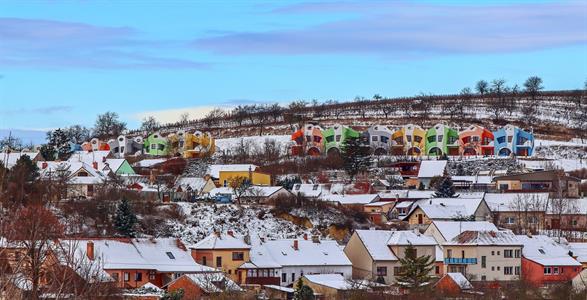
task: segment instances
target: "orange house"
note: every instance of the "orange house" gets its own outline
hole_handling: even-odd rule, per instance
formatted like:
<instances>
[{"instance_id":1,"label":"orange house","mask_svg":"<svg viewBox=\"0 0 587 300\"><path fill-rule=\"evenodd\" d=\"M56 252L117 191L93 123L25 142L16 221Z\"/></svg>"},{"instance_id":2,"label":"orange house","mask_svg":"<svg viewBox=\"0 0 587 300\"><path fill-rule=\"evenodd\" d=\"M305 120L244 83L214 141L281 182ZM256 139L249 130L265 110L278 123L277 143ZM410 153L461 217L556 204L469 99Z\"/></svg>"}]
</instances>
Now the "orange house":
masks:
<instances>
[{"instance_id":1,"label":"orange house","mask_svg":"<svg viewBox=\"0 0 587 300\"><path fill-rule=\"evenodd\" d=\"M465 156L474 155L494 155L494 137L493 133L489 130L477 125L472 125L459 133L460 147L460 154Z\"/></svg>"},{"instance_id":2,"label":"orange house","mask_svg":"<svg viewBox=\"0 0 587 300\"><path fill-rule=\"evenodd\" d=\"M464 291L472 290L473 288L472 284L460 273L447 273L434 285L434 289L440 291L443 295L448 296L452 296L454 297L460 295Z\"/></svg>"},{"instance_id":3,"label":"orange house","mask_svg":"<svg viewBox=\"0 0 587 300\"><path fill-rule=\"evenodd\" d=\"M173 292L182 289L184 293L183 295L183 299L200 299L213 296L225 292L229 292L233 293L238 292L245 292L236 283L226 277L220 272L212 272L210 273L187 274L180 277L169 283L166 287L169 292Z\"/></svg>"}]
</instances>

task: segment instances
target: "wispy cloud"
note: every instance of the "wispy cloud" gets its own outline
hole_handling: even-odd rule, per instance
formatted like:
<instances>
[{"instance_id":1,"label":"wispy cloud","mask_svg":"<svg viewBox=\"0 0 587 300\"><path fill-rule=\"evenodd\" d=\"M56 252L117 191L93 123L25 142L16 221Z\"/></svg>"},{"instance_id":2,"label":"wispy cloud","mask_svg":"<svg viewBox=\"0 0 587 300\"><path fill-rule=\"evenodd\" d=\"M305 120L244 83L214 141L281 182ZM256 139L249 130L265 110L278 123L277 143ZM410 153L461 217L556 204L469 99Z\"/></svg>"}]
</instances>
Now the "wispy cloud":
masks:
<instances>
[{"instance_id":1,"label":"wispy cloud","mask_svg":"<svg viewBox=\"0 0 587 300\"><path fill-rule=\"evenodd\" d=\"M280 8L272 12L280 14L335 13L339 12L352 13L353 17L300 29L282 30L259 32L239 32L222 34L195 40L193 44L198 48L222 54L268 54L289 55L312 54L367 54L388 57L406 57L435 54L496 53L533 50L587 43L587 32L584 27L587 22L587 3L575 2L535 4L489 5L448 5L418 4L402 2L342 2L340 3L309 3Z\"/></svg>"},{"instance_id":2,"label":"wispy cloud","mask_svg":"<svg viewBox=\"0 0 587 300\"><path fill-rule=\"evenodd\" d=\"M0 115L10 116L13 115L17 115L40 114L44 114L42 115L69 112L74 108L72 106L56 105L54 106L50 106L34 108L23 108L7 110L0 110Z\"/></svg>"},{"instance_id":3,"label":"wispy cloud","mask_svg":"<svg viewBox=\"0 0 587 300\"><path fill-rule=\"evenodd\" d=\"M140 39L137 31L129 27L108 27L98 26L82 23L47 20L12 18L0 18L0 66L24 66L58 68L88 68L111 69L142 68L169 68L173 69L186 68L207 68L210 64L179 58L165 57L158 55L150 54L149 48L161 49L171 43L163 41Z\"/></svg>"}]
</instances>

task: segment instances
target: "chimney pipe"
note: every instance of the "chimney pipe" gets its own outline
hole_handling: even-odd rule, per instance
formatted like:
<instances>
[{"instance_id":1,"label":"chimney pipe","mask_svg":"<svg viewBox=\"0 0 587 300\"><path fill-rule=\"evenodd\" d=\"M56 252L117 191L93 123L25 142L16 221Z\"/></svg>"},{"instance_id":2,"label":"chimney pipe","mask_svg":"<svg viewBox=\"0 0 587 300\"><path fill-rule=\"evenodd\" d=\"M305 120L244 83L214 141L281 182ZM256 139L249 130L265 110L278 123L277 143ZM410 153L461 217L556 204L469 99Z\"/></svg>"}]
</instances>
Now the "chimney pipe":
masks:
<instances>
[{"instance_id":1,"label":"chimney pipe","mask_svg":"<svg viewBox=\"0 0 587 300\"><path fill-rule=\"evenodd\" d=\"M48 163L45 161L43 162L42 163L42 169L46 169L48 167Z\"/></svg>"},{"instance_id":2,"label":"chimney pipe","mask_svg":"<svg viewBox=\"0 0 587 300\"><path fill-rule=\"evenodd\" d=\"M94 252L94 245L93 241L88 241L87 243L87 247L86 252L87 256L90 260L94 260L95 259Z\"/></svg>"},{"instance_id":3,"label":"chimney pipe","mask_svg":"<svg viewBox=\"0 0 587 300\"><path fill-rule=\"evenodd\" d=\"M102 161L104 164L107 160L107 159L106 156L102 157Z\"/></svg>"},{"instance_id":4,"label":"chimney pipe","mask_svg":"<svg viewBox=\"0 0 587 300\"><path fill-rule=\"evenodd\" d=\"M297 239L293 241L293 246L294 250L297 250L295 251L299 250L298 244L298 240Z\"/></svg>"},{"instance_id":5,"label":"chimney pipe","mask_svg":"<svg viewBox=\"0 0 587 300\"><path fill-rule=\"evenodd\" d=\"M98 163L94 161L93 163L92 161L92 165L95 170L98 170Z\"/></svg>"},{"instance_id":6,"label":"chimney pipe","mask_svg":"<svg viewBox=\"0 0 587 300\"><path fill-rule=\"evenodd\" d=\"M305 234L303 236L304 240L308 240L308 236L307 233L303 233Z\"/></svg>"},{"instance_id":7,"label":"chimney pipe","mask_svg":"<svg viewBox=\"0 0 587 300\"><path fill-rule=\"evenodd\" d=\"M234 237L234 232L232 230L228 230L227 233L229 236Z\"/></svg>"}]
</instances>

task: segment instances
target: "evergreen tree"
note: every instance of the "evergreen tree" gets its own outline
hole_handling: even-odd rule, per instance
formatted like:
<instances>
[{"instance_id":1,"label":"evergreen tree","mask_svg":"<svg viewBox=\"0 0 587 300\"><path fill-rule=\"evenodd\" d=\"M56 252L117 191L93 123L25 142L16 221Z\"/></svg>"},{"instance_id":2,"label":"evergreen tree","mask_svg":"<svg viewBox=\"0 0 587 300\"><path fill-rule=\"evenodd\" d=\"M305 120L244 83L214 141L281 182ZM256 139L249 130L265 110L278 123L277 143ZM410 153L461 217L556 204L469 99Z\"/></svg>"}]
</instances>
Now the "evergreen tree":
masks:
<instances>
[{"instance_id":1,"label":"evergreen tree","mask_svg":"<svg viewBox=\"0 0 587 300\"><path fill-rule=\"evenodd\" d=\"M305 285L300 277L297 282L296 285L293 298L295 300L311 300L315 299L314 293L312 289L309 286Z\"/></svg>"},{"instance_id":2,"label":"evergreen tree","mask_svg":"<svg viewBox=\"0 0 587 300\"><path fill-rule=\"evenodd\" d=\"M47 144L43 144L40 149L40 153L44 160L47 161L54 161L57 153L53 147Z\"/></svg>"},{"instance_id":3,"label":"evergreen tree","mask_svg":"<svg viewBox=\"0 0 587 300\"><path fill-rule=\"evenodd\" d=\"M371 161L370 148L366 143L364 143L358 138L350 137L352 138L347 139L342 149L343 167L353 182L356 175L360 172L366 171L371 165Z\"/></svg>"},{"instance_id":4,"label":"evergreen tree","mask_svg":"<svg viewBox=\"0 0 587 300\"><path fill-rule=\"evenodd\" d=\"M118 204L114 222L115 227L120 235L127 237L134 237L136 232L135 231L135 226L137 222L137 218L133 211L131 206L127 199L123 198L121 202Z\"/></svg>"},{"instance_id":5,"label":"evergreen tree","mask_svg":"<svg viewBox=\"0 0 587 300\"><path fill-rule=\"evenodd\" d=\"M411 289L418 289L426 285L432 279L429 274L434 268L435 259L429 255L420 256L418 258L416 249L410 244L405 250L405 257L399 259L401 266L401 272L396 280L401 286Z\"/></svg>"},{"instance_id":6,"label":"evergreen tree","mask_svg":"<svg viewBox=\"0 0 587 300\"><path fill-rule=\"evenodd\" d=\"M67 160L72 153L70 143L70 138L65 130L59 128L55 130L47 133L48 146L53 148L55 152L56 157L60 160Z\"/></svg>"},{"instance_id":7,"label":"evergreen tree","mask_svg":"<svg viewBox=\"0 0 587 300\"><path fill-rule=\"evenodd\" d=\"M436 191L434 195L434 197L439 198L452 198L457 197L459 196L455 194L455 191L452 180L449 176L446 176L439 180L435 187Z\"/></svg>"},{"instance_id":8,"label":"evergreen tree","mask_svg":"<svg viewBox=\"0 0 587 300\"><path fill-rule=\"evenodd\" d=\"M161 298L161 300L179 300L183 299L184 294L184 290L181 288L179 289L174 291L168 292L170 291L166 292L165 293Z\"/></svg>"}]
</instances>

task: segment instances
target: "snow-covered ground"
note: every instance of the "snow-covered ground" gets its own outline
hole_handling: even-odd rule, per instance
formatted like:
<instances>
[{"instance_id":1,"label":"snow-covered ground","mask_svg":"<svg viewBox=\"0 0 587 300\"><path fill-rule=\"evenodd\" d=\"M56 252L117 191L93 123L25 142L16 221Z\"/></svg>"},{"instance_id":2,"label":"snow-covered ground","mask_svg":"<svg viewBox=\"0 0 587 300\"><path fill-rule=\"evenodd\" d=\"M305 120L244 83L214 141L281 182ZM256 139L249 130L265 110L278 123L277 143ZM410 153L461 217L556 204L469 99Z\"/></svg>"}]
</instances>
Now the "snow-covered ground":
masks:
<instances>
[{"instance_id":1,"label":"snow-covered ground","mask_svg":"<svg viewBox=\"0 0 587 300\"><path fill-rule=\"evenodd\" d=\"M180 238L189 245L197 242L210 234L216 230L225 232L228 230L234 230L235 234L243 236L248 234L252 238L259 237L265 237L269 239L298 237L310 231L285 220L273 216L270 212L270 207L252 206L239 206L232 204L187 203L177 203L181 208L186 216L186 220L182 223L170 222L171 230L172 235Z\"/></svg>"},{"instance_id":2,"label":"snow-covered ground","mask_svg":"<svg viewBox=\"0 0 587 300\"><path fill-rule=\"evenodd\" d=\"M271 140L275 141L276 145L280 147L281 151L285 154L289 150L289 146L291 142L291 135L265 135L263 136L247 136L243 137L229 138L217 139L216 142L217 153L224 151L233 151L237 148L244 144L250 146L251 151L259 150L262 149L266 141L270 141Z\"/></svg>"}]
</instances>

